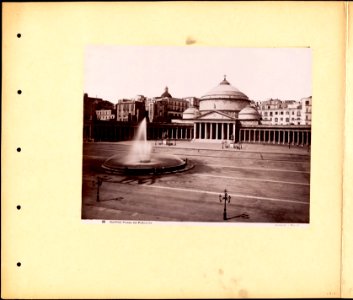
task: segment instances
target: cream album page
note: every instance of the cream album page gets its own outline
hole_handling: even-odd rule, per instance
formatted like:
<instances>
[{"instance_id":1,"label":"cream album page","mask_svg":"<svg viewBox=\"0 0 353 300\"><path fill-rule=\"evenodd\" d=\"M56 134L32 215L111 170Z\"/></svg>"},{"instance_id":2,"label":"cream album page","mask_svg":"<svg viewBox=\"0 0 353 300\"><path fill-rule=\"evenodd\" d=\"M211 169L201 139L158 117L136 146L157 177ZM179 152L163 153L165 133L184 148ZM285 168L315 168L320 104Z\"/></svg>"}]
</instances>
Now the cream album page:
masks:
<instances>
[{"instance_id":1,"label":"cream album page","mask_svg":"<svg viewBox=\"0 0 353 300\"><path fill-rule=\"evenodd\" d=\"M197 298L351 297L353 293L352 271L352 190L351 186L352 140L352 91L345 82L352 82L352 55L349 4L340 2L114 2L2 3L2 112L1 295L4 299Z\"/></svg>"}]
</instances>

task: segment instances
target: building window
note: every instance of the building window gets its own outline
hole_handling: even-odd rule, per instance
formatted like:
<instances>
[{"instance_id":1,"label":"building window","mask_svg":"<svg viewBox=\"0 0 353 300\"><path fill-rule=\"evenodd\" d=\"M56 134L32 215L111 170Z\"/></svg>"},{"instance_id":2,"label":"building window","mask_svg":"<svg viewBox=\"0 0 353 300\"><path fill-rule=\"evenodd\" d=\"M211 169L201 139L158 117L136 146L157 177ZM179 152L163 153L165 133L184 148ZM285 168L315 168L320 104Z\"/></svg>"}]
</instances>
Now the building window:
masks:
<instances>
[{"instance_id":1,"label":"building window","mask_svg":"<svg viewBox=\"0 0 353 300\"><path fill-rule=\"evenodd\" d=\"M270 112L270 116L274 115L272 114L274 113Z\"/></svg>"},{"instance_id":2,"label":"building window","mask_svg":"<svg viewBox=\"0 0 353 300\"><path fill-rule=\"evenodd\" d=\"M281 111L280 114L283 115L283 111Z\"/></svg>"},{"instance_id":3,"label":"building window","mask_svg":"<svg viewBox=\"0 0 353 300\"><path fill-rule=\"evenodd\" d=\"M278 118L275 118L275 122L278 122Z\"/></svg>"},{"instance_id":4,"label":"building window","mask_svg":"<svg viewBox=\"0 0 353 300\"><path fill-rule=\"evenodd\" d=\"M305 101L305 104L308 105L309 105L309 101Z\"/></svg>"},{"instance_id":5,"label":"building window","mask_svg":"<svg viewBox=\"0 0 353 300\"><path fill-rule=\"evenodd\" d=\"M264 116L267 116L267 112L264 112Z\"/></svg>"},{"instance_id":6,"label":"building window","mask_svg":"<svg viewBox=\"0 0 353 300\"><path fill-rule=\"evenodd\" d=\"M284 119L287 121L285 122L289 122L289 118Z\"/></svg>"},{"instance_id":7,"label":"building window","mask_svg":"<svg viewBox=\"0 0 353 300\"><path fill-rule=\"evenodd\" d=\"M280 118L281 121L283 121L283 118Z\"/></svg>"},{"instance_id":8,"label":"building window","mask_svg":"<svg viewBox=\"0 0 353 300\"><path fill-rule=\"evenodd\" d=\"M293 116L295 114L293 110L292 113Z\"/></svg>"}]
</instances>

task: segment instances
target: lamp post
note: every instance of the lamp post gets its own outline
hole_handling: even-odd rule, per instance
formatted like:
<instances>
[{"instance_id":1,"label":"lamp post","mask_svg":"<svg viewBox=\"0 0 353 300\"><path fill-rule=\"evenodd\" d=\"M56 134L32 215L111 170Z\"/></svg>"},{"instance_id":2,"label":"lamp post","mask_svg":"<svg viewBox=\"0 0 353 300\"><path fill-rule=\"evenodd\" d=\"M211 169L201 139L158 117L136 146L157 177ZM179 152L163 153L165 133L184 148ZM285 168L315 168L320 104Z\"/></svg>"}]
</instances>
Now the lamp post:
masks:
<instances>
[{"instance_id":1,"label":"lamp post","mask_svg":"<svg viewBox=\"0 0 353 300\"><path fill-rule=\"evenodd\" d=\"M99 196L99 191L101 184L102 186L103 180L101 177L97 177L97 184L96 182L97 186L97 196L96 201L98 202L100 201Z\"/></svg>"},{"instance_id":2,"label":"lamp post","mask_svg":"<svg viewBox=\"0 0 353 300\"><path fill-rule=\"evenodd\" d=\"M226 188L224 191L224 195L223 198L221 194L220 193L219 198L219 199L221 203L223 199L224 201L224 205L223 220L227 220L227 215L226 206L227 202L230 203L231 196L229 195L228 194Z\"/></svg>"}]
</instances>

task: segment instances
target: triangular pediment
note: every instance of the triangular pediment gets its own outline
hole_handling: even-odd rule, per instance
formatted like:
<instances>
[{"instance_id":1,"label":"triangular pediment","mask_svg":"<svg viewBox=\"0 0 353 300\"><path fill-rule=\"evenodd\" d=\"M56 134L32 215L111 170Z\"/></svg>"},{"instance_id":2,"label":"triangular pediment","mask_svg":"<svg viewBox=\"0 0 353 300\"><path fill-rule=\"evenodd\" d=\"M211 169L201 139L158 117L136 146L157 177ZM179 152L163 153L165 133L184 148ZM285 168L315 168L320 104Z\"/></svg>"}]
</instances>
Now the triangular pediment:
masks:
<instances>
[{"instance_id":1,"label":"triangular pediment","mask_svg":"<svg viewBox=\"0 0 353 300\"><path fill-rule=\"evenodd\" d=\"M233 120L235 119L226 114L218 111L211 111L202 115L197 118L199 120Z\"/></svg>"}]
</instances>

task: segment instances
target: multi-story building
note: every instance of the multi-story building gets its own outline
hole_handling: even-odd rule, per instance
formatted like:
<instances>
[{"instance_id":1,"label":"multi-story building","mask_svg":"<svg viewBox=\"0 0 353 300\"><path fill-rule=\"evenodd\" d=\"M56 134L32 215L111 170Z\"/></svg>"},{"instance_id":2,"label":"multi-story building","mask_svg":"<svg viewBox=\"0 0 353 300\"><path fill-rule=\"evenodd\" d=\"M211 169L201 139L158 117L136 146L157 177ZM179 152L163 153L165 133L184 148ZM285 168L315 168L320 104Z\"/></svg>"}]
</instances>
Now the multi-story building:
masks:
<instances>
[{"instance_id":1,"label":"multi-story building","mask_svg":"<svg viewBox=\"0 0 353 300\"><path fill-rule=\"evenodd\" d=\"M113 111L110 109L99 109L101 110L96 110L96 116L97 120L104 121L115 120L115 114L111 112Z\"/></svg>"},{"instance_id":2,"label":"multi-story building","mask_svg":"<svg viewBox=\"0 0 353 300\"><path fill-rule=\"evenodd\" d=\"M144 98L134 99L120 99L116 105L116 109L117 121L120 122L140 122L146 115L145 98L143 97Z\"/></svg>"},{"instance_id":3,"label":"multi-story building","mask_svg":"<svg viewBox=\"0 0 353 300\"><path fill-rule=\"evenodd\" d=\"M312 96L309 97L305 98L304 98L300 100L302 109L301 116L301 125L311 125L312 113Z\"/></svg>"},{"instance_id":4,"label":"multi-story building","mask_svg":"<svg viewBox=\"0 0 353 300\"><path fill-rule=\"evenodd\" d=\"M89 97L86 92L84 95L84 130L83 135L85 140L91 140L93 134L92 132L93 124L96 120L100 120L108 118L109 112L110 110L110 116L113 115L115 120L115 116L111 113L114 109L114 104L101 98L93 97Z\"/></svg>"},{"instance_id":5,"label":"multi-story building","mask_svg":"<svg viewBox=\"0 0 353 300\"><path fill-rule=\"evenodd\" d=\"M173 98L170 94L166 86L164 93L159 97L152 98L147 100L148 106L148 114L150 122L165 123L170 123L172 119L182 119L183 113L189 106L190 102L185 99Z\"/></svg>"},{"instance_id":6,"label":"multi-story building","mask_svg":"<svg viewBox=\"0 0 353 300\"><path fill-rule=\"evenodd\" d=\"M199 106L200 98L194 97L187 97L183 98L185 100L189 103L188 107L193 107L197 109L199 109Z\"/></svg>"},{"instance_id":7,"label":"multi-story building","mask_svg":"<svg viewBox=\"0 0 353 300\"><path fill-rule=\"evenodd\" d=\"M311 121L311 97L305 98L299 101L291 100L287 100L283 101L278 99L272 99L256 103L256 106L262 118L262 124L267 125L310 125L309 120ZM303 103L305 104L305 108L303 110ZM308 115L308 111L310 111L310 116Z\"/></svg>"}]
</instances>

